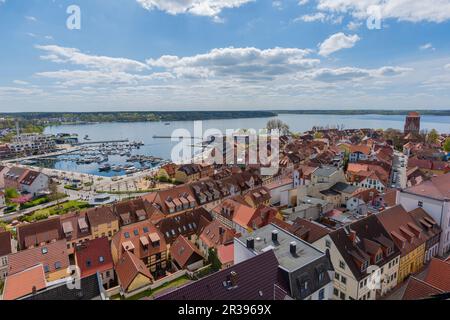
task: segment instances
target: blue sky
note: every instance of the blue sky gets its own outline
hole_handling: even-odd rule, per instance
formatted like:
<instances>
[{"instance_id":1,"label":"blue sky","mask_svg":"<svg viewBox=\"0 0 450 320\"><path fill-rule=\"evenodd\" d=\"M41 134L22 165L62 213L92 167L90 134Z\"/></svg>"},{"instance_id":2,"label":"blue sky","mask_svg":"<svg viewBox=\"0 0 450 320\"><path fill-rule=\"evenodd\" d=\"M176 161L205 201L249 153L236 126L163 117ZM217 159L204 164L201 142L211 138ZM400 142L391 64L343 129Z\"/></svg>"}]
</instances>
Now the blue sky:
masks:
<instances>
[{"instance_id":1,"label":"blue sky","mask_svg":"<svg viewBox=\"0 0 450 320\"><path fill-rule=\"evenodd\" d=\"M450 109L450 0L141 0L83 0L75 1L53 0L0 0L0 111L74 111L153 110L310 109L384 108L411 109ZM78 5L81 13L81 30L71 30L66 27L67 9L71 5ZM380 23L380 28L367 27L367 20Z\"/></svg>"}]
</instances>

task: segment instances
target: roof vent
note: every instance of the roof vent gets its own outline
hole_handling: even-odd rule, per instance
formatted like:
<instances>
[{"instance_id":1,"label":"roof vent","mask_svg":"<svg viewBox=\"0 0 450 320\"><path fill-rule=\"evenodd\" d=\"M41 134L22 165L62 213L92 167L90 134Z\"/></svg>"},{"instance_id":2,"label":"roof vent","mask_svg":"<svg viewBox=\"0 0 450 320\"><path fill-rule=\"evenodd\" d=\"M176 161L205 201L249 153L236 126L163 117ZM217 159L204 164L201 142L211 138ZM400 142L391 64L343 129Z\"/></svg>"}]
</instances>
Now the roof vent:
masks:
<instances>
[{"instance_id":1,"label":"roof vent","mask_svg":"<svg viewBox=\"0 0 450 320\"><path fill-rule=\"evenodd\" d=\"M290 253L294 256L298 255L297 254L297 243L294 241L290 243Z\"/></svg>"},{"instance_id":2,"label":"roof vent","mask_svg":"<svg viewBox=\"0 0 450 320\"><path fill-rule=\"evenodd\" d=\"M250 249L254 249L254 238L250 237L248 238L247 239L247 248Z\"/></svg>"},{"instance_id":3,"label":"roof vent","mask_svg":"<svg viewBox=\"0 0 450 320\"><path fill-rule=\"evenodd\" d=\"M279 234L278 230L273 230L272 233L272 240L274 243L278 242L278 232Z\"/></svg>"}]
</instances>

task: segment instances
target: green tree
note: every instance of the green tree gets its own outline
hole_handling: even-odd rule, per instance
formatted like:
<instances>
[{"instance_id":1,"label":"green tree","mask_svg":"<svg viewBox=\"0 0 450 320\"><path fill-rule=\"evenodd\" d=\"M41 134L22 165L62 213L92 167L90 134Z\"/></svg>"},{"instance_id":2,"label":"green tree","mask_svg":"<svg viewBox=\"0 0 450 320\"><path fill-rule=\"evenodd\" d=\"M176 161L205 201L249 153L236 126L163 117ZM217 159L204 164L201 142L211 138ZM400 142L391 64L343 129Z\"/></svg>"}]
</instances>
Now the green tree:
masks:
<instances>
[{"instance_id":1,"label":"green tree","mask_svg":"<svg viewBox=\"0 0 450 320\"><path fill-rule=\"evenodd\" d=\"M314 139L322 139L323 137L323 133L321 132L316 132L314 135Z\"/></svg>"},{"instance_id":2,"label":"green tree","mask_svg":"<svg viewBox=\"0 0 450 320\"><path fill-rule=\"evenodd\" d=\"M439 133L434 129L433 129L428 133L427 138L427 142L431 144L435 144L437 141L439 137Z\"/></svg>"},{"instance_id":3,"label":"green tree","mask_svg":"<svg viewBox=\"0 0 450 320\"><path fill-rule=\"evenodd\" d=\"M217 253L216 249L212 248L209 248L208 253L208 261L211 265L211 268L213 272L219 271L220 270L222 266Z\"/></svg>"},{"instance_id":4,"label":"green tree","mask_svg":"<svg viewBox=\"0 0 450 320\"><path fill-rule=\"evenodd\" d=\"M447 137L445 141L443 146L444 150L444 151L449 152L450 152L450 137Z\"/></svg>"},{"instance_id":5,"label":"green tree","mask_svg":"<svg viewBox=\"0 0 450 320\"><path fill-rule=\"evenodd\" d=\"M282 121L278 119L273 119L268 121L266 127L268 131L278 129L280 133L280 135L288 135L290 131L290 129L288 125Z\"/></svg>"}]
</instances>

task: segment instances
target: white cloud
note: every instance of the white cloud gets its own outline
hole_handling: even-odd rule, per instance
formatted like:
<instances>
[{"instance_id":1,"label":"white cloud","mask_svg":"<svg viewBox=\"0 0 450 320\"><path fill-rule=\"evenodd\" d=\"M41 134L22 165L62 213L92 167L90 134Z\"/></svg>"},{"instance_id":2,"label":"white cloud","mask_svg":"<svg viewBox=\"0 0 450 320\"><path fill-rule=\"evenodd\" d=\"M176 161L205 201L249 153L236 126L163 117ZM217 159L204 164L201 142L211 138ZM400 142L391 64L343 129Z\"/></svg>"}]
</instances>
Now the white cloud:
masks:
<instances>
[{"instance_id":1,"label":"white cloud","mask_svg":"<svg viewBox=\"0 0 450 320\"><path fill-rule=\"evenodd\" d=\"M325 14L322 12L315 12L317 13L303 15L294 19L294 22L319 22L317 21L324 22L330 22L334 24L338 24L342 23L343 17L341 16L337 16L329 14Z\"/></svg>"},{"instance_id":2,"label":"white cloud","mask_svg":"<svg viewBox=\"0 0 450 320\"><path fill-rule=\"evenodd\" d=\"M319 69L305 76L309 78L317 81L326 82L332 82L332 83L344 81L352 81L373 78L392 77L402 75L408 72L413 71L409 68L393 67L383 67L376 69L369 69L349 67L339 68L336 69L326 68Z\"/></svg>"},{"instance_id":3,"label":"white cloud","mask_svg":"<svg viewBox=\"0 0 450 320\"><path fill-rule=\"evenodd\" d=\"M317 6L318 10L323 11L343 13L347 13L359 19L364 19L369 17L369 8L372 6L378 6L380 10L383 19L387 19L391 18L403 21L417 22L424 21L440 23L450 20L450 0L317 0Z\"/></svg>"},{"instance_id":4,"label":"white cloud","mask_svg":"<svg viewBox=\"0 0 450 320\"><path fill-rule=\"evenodd\" d=\"M25 17L28 21L37 22L37 18L32 16L25 16Z\"/></svg>"},{"instance_id":5,"label":"white cloud","mask_svg":"<svg viewBox=\"0 0 450 320\"><path fill-rule=\"evenodd\" d=\"M435 49L431 43L427 43L423 45L418 48L423 51L429 50L434 51L435 51Z\"/></svg>"},{"instance_id":6,"label":"white cloud","mask_svg":"<svg viewBox=\"0 0 450 320\"><path fill-rule=\"evenodd\" d=\"M450 70L450 64L446 64L448 65L445 65L445 68L449 70Z\"/></svg>"},{"instance_id":7,"label":"white cloud","mask_svg":"<svg viewBox=\"0 0 450 320\"><path fill-rule=\"evenodd\" d=\"M20 80L14 80L13 83L19 85L27 85L28 83L28 82Z\"/></svg>"},{"instance_id":8,"label":"white cloud","mask_svg":"<svg viewBox=\"0 0 450 320\"><path fill-rule=\"evenodd\" d=\"M347 24L347 29L351 31L356 31L358 29L362 26L362 22L352 21Z\"/></svg>"},{"instance_id":9,"label":"white cloud","mask_svg":"<svg viewBox=\"0 0 450 320\"><path fill-rule=\"evenodd\" d=\"M251 47L247 48L238 48L231 47L215 49L207 53L188 57L164 56L157 59L150 59L146 62L152 67L164 68L178 77L194 77L198 78L213 77L235 77L240 79L253 80L272 80L278 76L296 73L298 71L310 69L316 66L320 61L316 59L306 58L312 52L309 50L294 48L276 48L263 50Z\"/></svg>"},{"instance_id":10,"label":"white cloud","mask_svg":"<svg viewBox=\"0 0 450 320\"><path fill-rule=\"evenodd\" d=\"M37 45L36 48L44 51L48 54L41 56L41 59L59 63L69 63L86 67L104 70L121 71L131 70L136 71L142 71L149 68L146 64L138 61L125 58L115 58L104 56L91 55L85 54L74 48L61 47L56 45Z\"/></svg>"},{"instance_id":11,"label":"white cloud","mask_svg":"<svg viewBox=\"0 0 450 320\"><path fill-rule=\"evenodd\" d=\"M333 35L320 44L319 49L319 54L323 56L328 56L333 53L338 51L344 49L352 48L361 38L357 35L348 35L348 36L341 32Z\"/></svg>"},{"instance_id":12,"label":"white cloud","mask_svg":"<svg viewBox=\"0 0 450 320\"><path fill-rule=\"evenodd\" d=\"M247 3L255 1L253 0L137 0L138 3L147 10L153 10L155 9L163 11L173 15L182 14L191 14L201 16L215 17L221 13L223 9L233 8L237 8Z\"/></svg>"},{"instance_id":13,"label":"white cloud","mask_svg":"<svg viewBox=\"0 0 450 320\"><path fill-rule=\"evenodd\" d=\"M308 0L299 0L298 2L298 6L299 5L301 6L306 4L310 1Z\"/></svg>"}]
</instances>

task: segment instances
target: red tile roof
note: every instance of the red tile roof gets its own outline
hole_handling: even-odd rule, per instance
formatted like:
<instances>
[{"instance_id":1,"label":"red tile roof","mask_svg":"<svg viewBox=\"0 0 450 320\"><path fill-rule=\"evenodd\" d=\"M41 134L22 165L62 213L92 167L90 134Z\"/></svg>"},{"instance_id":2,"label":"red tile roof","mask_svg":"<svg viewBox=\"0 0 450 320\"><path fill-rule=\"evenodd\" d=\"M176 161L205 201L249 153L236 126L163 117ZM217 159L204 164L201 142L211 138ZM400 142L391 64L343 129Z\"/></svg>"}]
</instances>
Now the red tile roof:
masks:
<instances>
[{"instance_id":1,"label":"red tile roof","mask_svg":"<svg viewBox=\"0 0 450 320\"><path fill-rule=\"evenodd\" d=\"M194 246L191 242L181 235L180 235L170 247L170 253L173 260L183 269L189 265L198 261L204 260L201 253L198 248Z\"/></svg>"},{"instance_id":2,"label":"red tile roof","mask_svg":"<svg viewBox=\"0 0 450 320\"><path fill-rule=\"evenodd\" d=\"M86 277L96 273L97 272L104 272L113 269L113 264L110 245L107 237L103 237L92 240L86 242L76 247L75 254L76 263L79 267L81 271L81 277Z\"/></svg>"},{"instance_id":3,"label":"red tile roof","mask_svg":"<svg viewBox=\"0 0 450 320\"><path fill-rule=\"evenodd\" d=\"M428 272L425 278L425 282L437 288L446 292L450 292L450 262L444 261L437 258L433 258L430 263L429 267Z\"/></svg>"},{"instance_id":4,"label":"red tile roof","mask_svg":"<svg viewBox=\"0 0 450 320\"><path fill-rule=\"evenodd\" d=\"M227 264L233 264L234 260L234 244L229 244L225 245L220 245L217 249L218 258L222 264L222 265Z\"/></svg>"},{"instance_id":5,"label":"red tile roof","mask_svg":"<svg viewBox=\"0 0 450 320\"><path fill-rule=\"evenodd\" d=\"M11 233L8 231L2 231L2 229L0 229L0 257L10 254L12 252L11 249Z\"/></svg>"},{"instance_id":6,"label":"red tile roof","mask_svg":"<svg viewBox=\"0 0 450 320\"><path fill-rule=\"evenodd\" d=\"M421 280L414 277L411 277L408 281L406 289L403 295L402 300L416 300L425 299L430 297L434 295L441 294L443 293L443 291Z\"/></svg>"},{"instance_id":7,"label":"red tile roof","mask_svg":"<svg viewBox=\"0 0 450 320\"><path fill-rule=\"evenodd\" d=\"M33 289L37 291L45 289L47 285L42 263L38 265L30 268L18 273L8 276L5 281L3 295L3 300L14 300L28 295L32 293Z\"/></svg>"},{"instance_id":8,"label":"red tile roof","mask_svg":"<svg viewBox=\"0 0 450 320\"><path fill-rule=\"evenodd\" d=\"M450 173L441 175L434 177L430 180L425 181L421 184L417 185L405 190L404 192L415 194L439 200L450 200Z\"/></svg>"},{"instance_id":9,"label":"red tile roof","mask_svg":"<svg viewBox=\"0 0 450 320\"><path fill-rule=\"evenodd\" d=\"M25 270L38 264L43 264L44 270L48 267L48 272L54 272L58 270L64 270L70 265L67 250L67 244L65 239L39 247L37 247L20 251L9 256L9 274L14 274Z\"/></svg>"},{"instance_id":10,"label":"red tile roof","mask_svg":"<svg viewBox=\"0 0 450 320\"><path fill-rule=\"evenodd\" d=\"M136 277L140 274L144 276L148 279L149 285L153 280L153 278L143 261L127 250L121 259L120 259L115 268L119 283L123 290L127 291L128 287L130 286Z\"/></svg>"}]
</instances>

